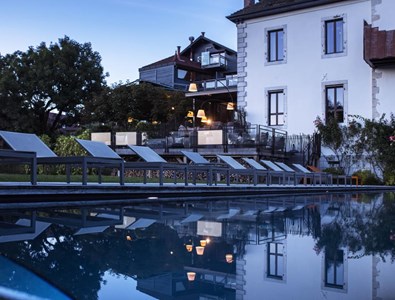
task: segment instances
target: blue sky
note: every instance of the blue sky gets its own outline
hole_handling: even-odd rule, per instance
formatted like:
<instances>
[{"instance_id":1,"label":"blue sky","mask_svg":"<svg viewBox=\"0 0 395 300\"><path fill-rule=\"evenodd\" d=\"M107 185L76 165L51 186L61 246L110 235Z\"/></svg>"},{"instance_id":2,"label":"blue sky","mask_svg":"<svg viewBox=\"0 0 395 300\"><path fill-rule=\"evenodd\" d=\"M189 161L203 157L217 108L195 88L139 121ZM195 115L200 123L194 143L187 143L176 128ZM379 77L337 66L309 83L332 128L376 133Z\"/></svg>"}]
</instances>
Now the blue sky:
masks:
<instances>
[{"instance_id":1,"label":"blue sky","mask_svg":"<svg viewBox=\"0 0 395 300\"><path fill-rule=\"evenodd\" d=\"M177 46L183 49L188 45L190 36L198 37L203 30L206 37L236 50L236 25L225 17L242 8L243 0L86 0L3 0L1 4L0 17L0 53L4 55L18 50L25 51L31 46L38 46L42 41L48 45L52 42L56 42L66 35L80 43L90 42L94 51L99 52L102 58L102 65L105 71L111 76L106 79L108 83L132 81L138 78L138 68L174 54Z\"/></svg>"}]
</instances>

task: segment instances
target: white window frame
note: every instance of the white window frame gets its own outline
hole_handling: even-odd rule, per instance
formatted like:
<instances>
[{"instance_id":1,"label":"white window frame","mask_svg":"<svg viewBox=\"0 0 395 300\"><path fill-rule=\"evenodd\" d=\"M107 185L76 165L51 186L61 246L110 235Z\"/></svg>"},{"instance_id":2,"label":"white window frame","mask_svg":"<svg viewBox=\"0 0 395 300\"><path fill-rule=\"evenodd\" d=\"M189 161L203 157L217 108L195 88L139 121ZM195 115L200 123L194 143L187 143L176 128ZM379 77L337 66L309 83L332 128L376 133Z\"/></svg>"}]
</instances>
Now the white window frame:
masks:
<instances>
[{"instance_id":1,"label":"white window frame","mask_svg":"<svg viewBox=\"0 0 395 300\"><path fill-rule=\"evenodd\" d=\"M265 37L264 41L265 57L265 65L267 66L274 65L283 64L287 63L287 25L284 25L280 26L265 28ZM275 31L279 31L277 30L282 30L283 32L283 60L269 61L269 48L268 50L269 42L269 32Z\"/></svg>"},{"instance_id":2,"label":"white window frame","mask_svg":"<svg viewBox=\"0 0 395 300\"><path fill-rule=\"evenodd\" d=\"M323 82L322 85L322 121L323 119L326 124L326 89L327 87L338 86L342 85L344 90L344 94L343 95L344 97L343 102L344 100L343 115L343 122L339 123L341 125L347 125L348 123L348 117L347 119L348 113L348 81L346 80L340 80L338 81L331 81Z\"/></svg>"},{"instance_id":3,"label":"white window frame","mask_svg":"<svg viewBox=\"0 0 395 300\"><path fill-rule=\"evenodd\" d=\"M272 128L282 129L286 129L287 127L287 87L285 86L277 86L279 87L274 87L266 88L265 91L265 101L264 105L265 113L265 124L266 124ZM269 94L277 91L281 91L283 92L284 100L283 114L284 122L282 125L268 125L270 124L269 105L270 105L269 101Z\"/></svg>"},{"instance_id":4,"label":"white window frame","mask_svg":"<svg viewBox=\"0 0 395 300\"><path fill-rule=\"evenodd\" d=\"M345 14L341 14L339 15L332 16L330 17L326 17L321 19L321 48L322 53L321 57L324 58L333 58L347 56L347 15ZM325 25L327 21L333 21L338 19L342 19L343 21L343 50L342 52L327 54L326 51L326 30Z\"/></svg>"}]
</instances>

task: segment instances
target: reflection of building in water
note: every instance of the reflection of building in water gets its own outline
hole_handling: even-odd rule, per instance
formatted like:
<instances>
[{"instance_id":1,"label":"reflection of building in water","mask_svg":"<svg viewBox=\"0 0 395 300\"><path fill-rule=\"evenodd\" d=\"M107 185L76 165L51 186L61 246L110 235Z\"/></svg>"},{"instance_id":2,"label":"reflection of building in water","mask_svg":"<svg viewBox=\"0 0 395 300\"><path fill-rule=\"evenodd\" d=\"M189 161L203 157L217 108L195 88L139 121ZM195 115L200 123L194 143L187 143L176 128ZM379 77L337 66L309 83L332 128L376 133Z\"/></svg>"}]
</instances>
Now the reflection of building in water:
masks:
<instances>
[{"instance_id":1,"label":"reflection of building in water","mask_svg":"<svg viewBox=\"0 0 395 300\"><path fill-rule=\"evenodd\" d=\"M101 258L85 268L97 267L136 279L139 291L160 299L199 299L260 299L263 294L268 299L384 299L395 293L394 287L391 281L395 274L395 269L390 259L385 261L379 256L386 257L393 252L394 241L391 240L393 225L386 227L384 220L392 220L395 212L393 201L386 203L381 196L353 202L350 196L340 195L314 196L292 196L229 201L146 204L125 207L40 210L36 212L0 215L0 241L19 241L28 240L27 234L34 234L31 239L49 239L54 232L63 233L67 238L58 240L59 245L62 241L81 243L82 247L69 247L75 252L71 257L82 256L89 261L92 257L84 250L90 248L95 250L95 259ZM206 242L203 255L199 255L194 248ZM195 272L195 281L188 281L186 272ZM54 224L46 230L38 225L45 222ZM193 250L188 253L187 244ZM101 251L102 244L108 247ZM231 255L228 262L226 254Z\"/></svg>"},{"instance_id":2,"label":"reflection of building in water","mask_svg":"<svg viewBox=\"0 0 395 300\"><path fill-rule=\"evenodd\" d=\"M246 294L240 299L254 299L263 294L269 299L287 299L291 298L300 299L390 299L394 295L395 289L390 282L395 274L395 267L389 256L371 255L361 242L361 231L364 227L371 231L371 225L380 220L371 219L384 210L382 198L378 197L372 201L358 202L340 196L330 197L313 205L306 205L301 212L298 219L285 214L286 221L285 236L282 240L278 239L262 244L250 244L246 246L244 259L246 263L244 279L246 283L244 289ZM384 236L384 240L389 241L389 236Z\"/></svg>"}]
</instances>

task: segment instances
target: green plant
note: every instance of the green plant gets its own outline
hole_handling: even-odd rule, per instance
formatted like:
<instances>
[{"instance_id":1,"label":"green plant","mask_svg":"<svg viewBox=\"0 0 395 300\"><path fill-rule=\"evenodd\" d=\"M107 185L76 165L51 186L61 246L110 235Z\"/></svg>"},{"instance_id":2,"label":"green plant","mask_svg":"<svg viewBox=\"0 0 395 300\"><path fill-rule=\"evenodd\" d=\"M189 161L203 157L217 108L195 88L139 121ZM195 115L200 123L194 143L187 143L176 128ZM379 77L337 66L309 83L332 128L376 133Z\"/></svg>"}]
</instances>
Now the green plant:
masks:
<instances>
[{"instance_id":1,"label":"green plant","mask_svg":"<svg viewBox=\"0 0 395 300\"><path fill-rule=\"evenodd\" d=\"M332 167L330 167L323 170L323 171L330 174L335 175L344 175L344 171L340 168Z\"/></svg>"},{"instance_id":2,"label":"green plant","mask_svg":"<svg viewBox=\"0 0 395 300\"><path fill-rule=\"evenodd\" d=\"M382 183L382 182L375 174L368 170L359 170L352 175L354 176L358 176L359 179L362 185L381 185Z\"/></svg>"}]
</instances>

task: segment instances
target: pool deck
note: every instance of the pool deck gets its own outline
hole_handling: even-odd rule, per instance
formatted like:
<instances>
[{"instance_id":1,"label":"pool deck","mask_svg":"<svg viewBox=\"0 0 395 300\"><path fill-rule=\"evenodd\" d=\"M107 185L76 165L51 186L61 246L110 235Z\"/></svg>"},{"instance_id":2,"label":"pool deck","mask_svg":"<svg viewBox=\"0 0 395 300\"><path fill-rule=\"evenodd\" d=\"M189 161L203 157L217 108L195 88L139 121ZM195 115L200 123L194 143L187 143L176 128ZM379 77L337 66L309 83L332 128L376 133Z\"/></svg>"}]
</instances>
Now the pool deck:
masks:
<instances>
[{"instance_id":1,"label":"pool deck","mask_svg":"<svg viewBox=\"0 0 395 300\"><path fill-rule=\"evenodd\" d=\"M204 184L190 185L167 183L160 187L157 183L141 184L126 184L123 186L113 183L105 183L101 184L93 183L84 186L79 183L73 183L69 184L61 183L43 183L33 186L29 183L0 182L0 209L45 206L71 206L109 204L117 204L140 203L150 201L161 202L168 201L187 200L218 199L222 200L227 197L244 196L307 195L329 193L350 193L372 192L395 191L395 187L385 186L326 185L270 185L232 184L228 186L220 184L215 186L208 186Z\"/></svg>"}]
</instances>

